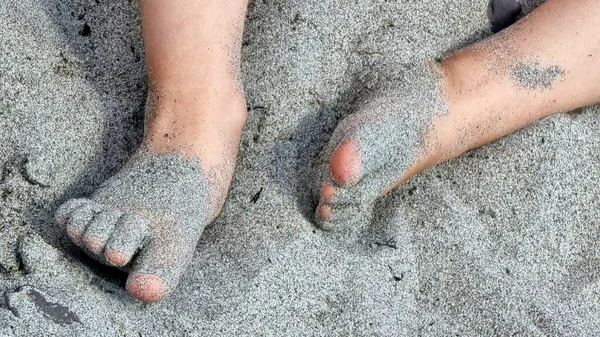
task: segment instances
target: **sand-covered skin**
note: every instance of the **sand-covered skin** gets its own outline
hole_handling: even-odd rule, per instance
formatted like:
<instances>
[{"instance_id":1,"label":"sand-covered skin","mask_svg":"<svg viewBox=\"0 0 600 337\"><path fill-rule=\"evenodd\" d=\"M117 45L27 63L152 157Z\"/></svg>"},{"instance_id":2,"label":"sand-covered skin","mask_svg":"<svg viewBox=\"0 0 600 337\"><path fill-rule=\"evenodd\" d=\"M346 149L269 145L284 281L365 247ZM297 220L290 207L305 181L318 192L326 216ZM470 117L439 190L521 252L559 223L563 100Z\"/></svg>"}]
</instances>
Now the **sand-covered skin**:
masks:
<instances>
[{"instance_id":1,"label":"sand-covered skin","mask_svg":"<svg viewBox=\"0 0 600 337\"><path fill-rule=\"evenodd\" d=\"M212 217L212 210L217 199L214 184L207 174L202 171L199 162L185 158L178 154L156 154L143 147L127 164L124 168L105 182L88 198L71 199L60 206L55 215L57 223L70 239L95 259L110 266L128 267L130 274L126 288L139 298L141 291L143 300L154 302L164 298L175 289L181 276L191 260L201 233ZM136 277L160 279L160 290L148 295L140 285L147 287L144 283L136 282Z\"/></svg>"},{"instance_id":2,"label":"sand-covered skin","mask_svg":"<svg viewBox=\"0 0 600 337\"><path fill-rule=\"evenodd\" d=\"M329 185L334 186L335 192L333 198L326 203L330 208L330 216L323 220L318 208L316 217L321 227L326 230L360 230L369 224L376 199L387 189L394 185L418 158L426 155L425 151L432 146L426 143L426 135L432 131L435 118L447 114L448 110L443 91L442 70L437 63L432 62L428 64L417 64L405 70L401 79L377 84L367 97L358 99L353 113L340 122L329 140L321 157L320 170L315 190L321 193L321 186ZM356 156L360 162L360 174L354 182L345 184L336 177L329 163L334 153L346 142L352 142L356 147ZM341 165L352 165L350 162Z\"/></svg>"},{"instance_id":3,"label":"sand-covered skin","mask_svg":"<svg viewBox=\"0 0 600 337\"><path fill-rule=\"evenodd\" d=\"M488 34L487 1L452 0L431 2L415 1L256 1L251 5L244 45L244 76L250 112L231 193L219 219L205 229L193 261L174 294L159 306L134 303L123 288L126 275L101 266L74 247L52 222L52 213L64 200L89 194L124 165L141 141L145 88L145 76L136 3L122 2L9 0L0 5L0 93L0 196L0 264L11 272L0 272L0 291L15 300L10 305L0 296L0 336L69 335L90 336L273 335L444 336L453 335L594 336L600 330L597 233L600 189L599 115L596 107L553 117L411 179L377 205L376 223L355 242L348 242L318 230L311 224L313 167L337 122L350 113L353 101L377 80L402 77L393 64L411 64L435 57ZM81 323L57 324L22 296L25 284L35 288L49 303L57 303L75 314ZM35 172L56 172L57 177L48 180ZM79 35L87 23L91 33Z\"/></svg>"},{"instance_id":4,"label":"sand-covered skin","mask_svg":"<svg viewBox=\"0 0 600 337\"><path fill-rule=\"evenodd\" d=\"M520 87L532 90L542 90L551 88L560 78L566 71L560 67L555 65L551 66L543 66L536 62L531 63L519 62L512 68L512 77L515 84Z\"/></svg>"}]
</instances>

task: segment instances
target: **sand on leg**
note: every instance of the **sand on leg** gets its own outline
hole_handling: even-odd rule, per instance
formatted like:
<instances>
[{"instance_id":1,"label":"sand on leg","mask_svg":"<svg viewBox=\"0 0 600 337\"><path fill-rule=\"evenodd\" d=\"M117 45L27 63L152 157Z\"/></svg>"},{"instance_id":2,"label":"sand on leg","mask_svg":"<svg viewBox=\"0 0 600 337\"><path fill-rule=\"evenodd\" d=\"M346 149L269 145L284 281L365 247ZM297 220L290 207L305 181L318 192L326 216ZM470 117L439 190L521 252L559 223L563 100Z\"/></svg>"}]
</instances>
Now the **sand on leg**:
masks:
<instances>
[{"instance_id":1,"label":"sand on leg","mask_svg":"<svg viewBox=\"0 0 600 337\"><path fill-rule=\"evenodd\" d=\"M160 301L173 291L192 256L203 228L216 217L224 202L232 177L240 134L246 119L246 108L240 73L240 53L247 0L222 1L216 0L188 0L176 1L140 0L149 83L144 139L140 148L121 171L107 181L88 198L69 200L56 211L56 221L73 241L94 258L111 266L124 267L130 271L126 289L136 298L149 302Z\"/></svg>"},{"instance_id":2,"label":"sand on leg","mask_svg":"<svg viewBox=\"0 0 600 337\"><path fill-rule=\"evenodd\" d=\"M324 152L327 159L321 171L319 202L316 217L324 229L339 229L350 225L349 220L371 211L375 200L419 172L511 133L537 120L558 112L565 112L600 102L600 65L598 49L600 42L600 2L593 1L548 0L525 18L489 39L454 53L432 66L417 66L406 71L405 79L399 83L388 83L361 103L355 112L338 126Z\"/></svg>"}]
</instances>

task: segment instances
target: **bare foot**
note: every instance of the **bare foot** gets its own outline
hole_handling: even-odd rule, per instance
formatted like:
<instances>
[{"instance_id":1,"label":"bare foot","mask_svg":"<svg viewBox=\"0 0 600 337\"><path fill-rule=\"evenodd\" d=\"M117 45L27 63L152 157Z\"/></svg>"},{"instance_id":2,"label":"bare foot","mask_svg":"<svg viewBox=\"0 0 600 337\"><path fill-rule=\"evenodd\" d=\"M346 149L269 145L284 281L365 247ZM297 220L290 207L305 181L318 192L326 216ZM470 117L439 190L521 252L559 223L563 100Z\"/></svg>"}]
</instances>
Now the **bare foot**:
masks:
<instances>
[{"instance_id":1,"label":"bare foot","mask_svg":"<svg viewBox=\"0 0 600 337\"><path fill-rule=\"evenodd\" d=\"M429 137L434 127L433 120L438 116L447 115L448 109L444 92L443 70L436 62L428 65L420 65L406 71L402 80L396 83L387 84L359 103L357 110L338 125L324 152L324 158L329 158L322 170L320 204L317 210L317 217L324 229L335 229L339 225L365 220L364 216L369 215L377 198L394 187L406 173L413 170L418 158L430 160L438 154L440 140Z\"/></svg>"},{"instance_id":2,"label":"bare foot","mask_svg":"<svg viewBox=\"0 0 600 337\"><path fill-rule=\"evenodd\" d=\"M159 302L173 291L191 258L204 227L216 217L224 202L232 177L239 139L246 119L246 108L240 75L241 45L247 0L222 1L218 0L183 0L172 2L140 0L149 83L150 87L146 112L144 141L140 149L122 170L106 182L88 198L71 200L62 205L56 213L56 221L73 241L98 261L128 270L127 291L135 297L147 302Z\"/></svg>"},{"instance_id":3,"label":"bare foot","mask_svg":"<svg viewBox=\"0 0 600 337\"><path fill-rule=\"evenodd\" d=\"M426 65L408 70L403 81L376 90L372 97L360 103L356 112L341 122L326 147L324 164L318 181L321 188L316 217L324 229L345 229L357 225L356 220L364 223L378 198L419 172L511 133L537 120L558 112L566 112L600 101L600 95L597 86L600 70L596 57L597 44L600 39L599 17L600 3L590 0L575 2L564 0L548 0L526 17L487 40L456 52L428 71Z\"/></svg>"},{"instance_id":4,"label":"bare foot","mask_svg":"<svg viewBox=\"0 0 600 337\"><path fill-rule=\"evenodd\" d=\"M147 134L143 145L122 170L106 182L88 198L71 200L62 205L56 213L56 220L63 228L72 241L97 260L112 266L125 267L130 270L126 288L133 296L147 302L156 302L165 298L176 286L192 256L203 229L218 213L225 199L232 175L238 139L244 122L245 106L242 95L235 94L223 100L220 110L223 115L239 115L239 120L233 125L212 113L197 114L205 116L197 121L189 120L179 122L171 119L173 115L162 103L158 103L157 111L147 113L151 121L147 128ZM214 120L207 119L210 115L215 116Z\"/></svg>"}]
</instances>

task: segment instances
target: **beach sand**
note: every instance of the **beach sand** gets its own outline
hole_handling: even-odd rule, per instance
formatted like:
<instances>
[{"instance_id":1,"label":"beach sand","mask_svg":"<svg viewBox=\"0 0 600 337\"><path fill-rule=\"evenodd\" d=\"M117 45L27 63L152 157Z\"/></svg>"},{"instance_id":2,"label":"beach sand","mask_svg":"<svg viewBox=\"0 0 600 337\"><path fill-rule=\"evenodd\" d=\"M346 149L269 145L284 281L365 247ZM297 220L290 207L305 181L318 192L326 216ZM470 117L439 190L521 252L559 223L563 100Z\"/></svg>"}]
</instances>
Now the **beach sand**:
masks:
<instances>
[{"instance_id":1,"label":"beach sand","mask_svg":"<svg viewBox=\"0 0 600 337\"><path fill-rule=\"evenodd\" d=\"M0 336L499 336L597 336L600 329L600 251L596 247L600 217L600 118L597 106L548 118L492 144L430 170L405 183L378 204L375 221L355 239L320 231L310 222L314 206L311 189L317 157L339 120L350 113L353 100L376 80L397 75L412 64L433 58L490 35L486 0L407 1L365 0L345 1L255 0L249 10L243 50L243 69L249 112L232 189L220 217L205 230L192 264L174 294L163 303L151 306L134 301L123 289L126 275L95 263L74 247L52 222L53 211L66 199L87 195L121 167L141 142L146 81L137 1L50 0L4 0L0 6L0 288ZM538 0L525 4L530 11Z\"/></svg>"}]
</instances>

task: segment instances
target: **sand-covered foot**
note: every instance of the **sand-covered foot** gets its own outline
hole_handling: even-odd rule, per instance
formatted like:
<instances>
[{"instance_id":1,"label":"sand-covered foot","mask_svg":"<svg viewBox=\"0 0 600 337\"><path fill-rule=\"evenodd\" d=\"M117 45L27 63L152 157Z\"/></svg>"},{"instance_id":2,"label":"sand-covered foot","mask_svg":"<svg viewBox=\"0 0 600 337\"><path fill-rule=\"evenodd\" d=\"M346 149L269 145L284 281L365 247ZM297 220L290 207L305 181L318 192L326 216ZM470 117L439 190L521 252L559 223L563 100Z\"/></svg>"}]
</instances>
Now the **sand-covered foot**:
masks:
<instances>
[{"instance_id":1,"label":"sand-covered foot","mask_svg":"<svg viewBox=\"0 0 600 337\"><path fill-rule=\"evenodd\" d=\"M386 191L392 188L406 175L417 159L426 156L428 149L435 148L434 140L426 140L425 135L431 131L433 118L447 113L442 86L443 72L437 63L426 65L416 65L404 73L404 78L395 83L388 83L377 89L365 99L359 102L355 112L342 121L335 130L323 154L323 165L319 182L320 190L320 200L316 216L322 227L327 230L356 226L355 222L367 222L375 201Z\"/></svg>"},{"instance_id":2,"label":"sand-covered foot","mask_svg":"<svg viewBox=\"0 0 600 337\"><path fill-rule=\"evenodd\" d=\"M176 286L192 256L203 229L218 213L224 200L231 180L239 136L245 115L245 105L242 97L238 95L218 101L224 102L220 114L213 103L209 112L188 114L183 106L170 103L158 103L158 108L148 108L159 112L147 113L147 133L142 147L123 169L103 184L88 198L68 200L56 213L56 220L73 242L97 260L109 265L126 269L130 271L127 283L127 291L137 298L147 302L156 302L165 298ZM232 123L233 118L222 117L236 115L242 116L239 122Z\"/></svg>"},{"instance_id":3,"label":"sand-covered foot","mask_svg":"<svg viewBox=\"0 0 600 337\"><path fill-rule=\"evenodd\" d=\"M109 265L130 270L126 288L131 295L146 302L159 302L174 290L191 258L204 227L217 216L225 200L232 176L241 132L246 120L246 107L241 78L241 45L247 5L247 0L226 1L212 0L149 1L141 0L140 4L149 86L148 104L146 109L144 141L140 149L122 170L107 181L88 198L67 201L56 213L56 220L72 240L94 258Z\"/></svg>"},{"instance_id":4,"label":"sand-covered foot","mask_svg":"<svg viewBox=\"0 0 600 337\"><path fill-rule=\"evenodd\" d=\"M155 302L165 297L174 287L191 257L202 230L209 220L211 179L200 169L198 164L179 155L157 155L144 151L124 169L105 183L88 199L74 199L63 204L56 214L57 221L65 230L70 239L98 260L120 268L128 265L137 254L127 285L128 291L136 297L149 302Z\"/></svg>"},{"instance_id":5,"label":"sand-covered foot","mask_svg":"<svg viewBox=\"0 0 600 337\"><path fill-rule=\"evenodd\" d=\"M415 67L405 72L405 76L397 83L390 83L377 90L368 98L359 103L355 112L339 124L325 150L319 185L319 203L315 216L324 229L355 229L367 224L376 199L412 176L441 162L457 157L466 151L484 145L554 113L568 111L599 101L598 91L588 90L597 83L597 63L594 58L597 38L600 33L596 20L600 11L600 3L592 1L572 2L561 0L548 0L523 20L512 25L494 37L455 52L431 67ZM578 19L585 28L571 26L572 22Z\"/></svg>"}]
</instances>

